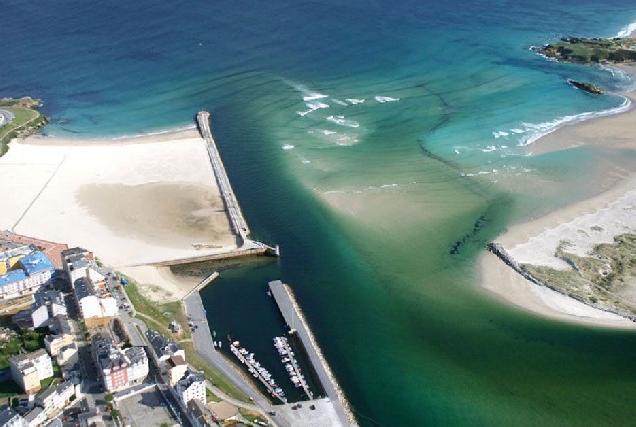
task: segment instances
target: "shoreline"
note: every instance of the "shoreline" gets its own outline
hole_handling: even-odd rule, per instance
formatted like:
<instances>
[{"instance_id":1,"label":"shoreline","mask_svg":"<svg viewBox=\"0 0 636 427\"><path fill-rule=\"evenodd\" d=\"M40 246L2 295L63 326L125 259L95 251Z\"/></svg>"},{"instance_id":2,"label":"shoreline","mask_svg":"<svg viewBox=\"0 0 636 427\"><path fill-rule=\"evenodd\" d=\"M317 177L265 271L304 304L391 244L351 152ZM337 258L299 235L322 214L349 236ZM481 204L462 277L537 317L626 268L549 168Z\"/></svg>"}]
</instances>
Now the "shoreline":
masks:
<instances>
[{"instance_id":1,"label":"shoreline","mask_svg":"<svg viewBox=\"0 0 636 427\"><path fill-rule=\"evenodd\" d=\"M499 243L519 262L537 265L546 265L560 269L567 268L553 256L555 246L559 241L570 240L575 233L584 234L595 225L608 228L599 237L579 239L574 249L582 254L594 244L605 242L617 235L636 230L636 214L624 218L622 211L632 209L636 196L636 173L629 173L617 178L613 185L598 194L533 220L511 225L508 230L492 241ZM573 323L604 327L636 329L636 323L624 317L598 309L555 291L529 282L492 253L486 251L478 258L478 288L490 296L502 302L547 318ZM608 116L602 116L581 122L566 124L533 142L527 149L530 156L583 146L593 146L609 150L636 150L636 136L630 129L636 121L636 92L620 93L633 102L627 111ZM636 67L630 66L626 71L636 77Z\"/></svg>"},{"instance_id":2,"label":"shoreline","mask_svg":"<svg viewBox=\"0 0 636 427\"><path fill-rule=\"evenodd\" d=\"M70 139L39 135L11 141L8 153L0 159L0 177L11 190L5 198L5 207L0 214L0 228L53 241L67 242L71 246L82 246L92 251L106 263L130 275L142 286L163 291L146 293L159 302L179 299L199 282L172 274L168 268L147 266L156 262L227 252L237 248L236 243L207 154L206 144L197 129L192 128L118 138Z\"/></svg>"}]
</instances>

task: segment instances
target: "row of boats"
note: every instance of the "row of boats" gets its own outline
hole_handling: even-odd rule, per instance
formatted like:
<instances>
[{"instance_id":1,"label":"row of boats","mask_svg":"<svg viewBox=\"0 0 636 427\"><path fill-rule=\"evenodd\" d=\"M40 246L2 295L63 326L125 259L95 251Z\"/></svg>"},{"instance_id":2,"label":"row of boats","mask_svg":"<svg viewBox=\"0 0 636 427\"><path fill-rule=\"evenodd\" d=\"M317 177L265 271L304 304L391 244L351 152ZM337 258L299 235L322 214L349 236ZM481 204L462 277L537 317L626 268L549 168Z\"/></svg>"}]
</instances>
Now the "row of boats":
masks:
<instances>
[{"instance_id":1,"label":"row of boats","mask_svg":"<svg viewBox=\"0 0 636 427\"><path fill-rule=\"evenodd\" d=\"M291 382L292 382L296 388L302 387L309 399L312 399L313 395L308 386L306 379L301 373L301 369L293 351L286 337L274 337L273 339L275 348L276 348L281 358L281 361L284 365L290 377Z\"/></svg>"},{"instance_id":2,"label":"row of boats","mask_svg":"<svg viewBox=\"0 0 636 427\"><path fill-rule=\"evenodd\" d=\"M283 391L276 383L267 369L264 368L255 358L253 353L251 353L243 347L241 347L239 341L233 341L230 346L231 351L241 362L247 366L249 372L263 383L273 397L277 398L284 403L288 402Z\"/></svg>"}]
</instances>

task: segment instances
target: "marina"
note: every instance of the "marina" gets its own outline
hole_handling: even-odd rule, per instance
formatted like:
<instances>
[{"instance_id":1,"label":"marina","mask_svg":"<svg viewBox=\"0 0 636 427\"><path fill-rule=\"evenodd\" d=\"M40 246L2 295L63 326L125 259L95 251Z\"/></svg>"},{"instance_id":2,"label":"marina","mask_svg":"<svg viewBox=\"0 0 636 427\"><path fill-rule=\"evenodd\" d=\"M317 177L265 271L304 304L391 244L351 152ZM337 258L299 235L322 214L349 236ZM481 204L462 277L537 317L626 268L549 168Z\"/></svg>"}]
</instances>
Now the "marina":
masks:
<instances>
[{"instance_id":1,"label":"marina","mask_svg":"<svg viewBox=\"0 0 636 427\"><path fill-rule=\"evenodd\" d=\"M280 388L267 369L262 366L255 358L254 353L251 353L243 347L241 347L239 341L232 341L230 347L232 354L234 354L241 363L247 366L248 371L266 387L271 396L279 400L283 403L287 403L287 399L283 390Z\"/></svg>"},{"instance_id":2,"label":"marina","mask_svg":"<svg viewBox=\"0 0 636 427\"><path fill-rule=\"evenodd\" d=\"M347 400L321 351L315 338L289 286L278 280L268 282L268 287L286 324L290 330L290 337L297 340L297 344L306 354L311 369L315 370L316 375L329 401L336 413L339 421L343 425L358 425Z\"/></svg>"},{"instance_id":3,"label":"marina","mask_svg":"<svg viewBox=\"0 0 636 427\"><path fill-rule=\"evenodd\" d=\"M313 398L313 394L309 388L308 384L303 374L297 359L286 337L276 337L273 339L274 345L281 357L281 361L284 365L290 377L291 382L292 382L296 388L302 387L306 395L310 400Z\"/></svg>"}]
</instances>

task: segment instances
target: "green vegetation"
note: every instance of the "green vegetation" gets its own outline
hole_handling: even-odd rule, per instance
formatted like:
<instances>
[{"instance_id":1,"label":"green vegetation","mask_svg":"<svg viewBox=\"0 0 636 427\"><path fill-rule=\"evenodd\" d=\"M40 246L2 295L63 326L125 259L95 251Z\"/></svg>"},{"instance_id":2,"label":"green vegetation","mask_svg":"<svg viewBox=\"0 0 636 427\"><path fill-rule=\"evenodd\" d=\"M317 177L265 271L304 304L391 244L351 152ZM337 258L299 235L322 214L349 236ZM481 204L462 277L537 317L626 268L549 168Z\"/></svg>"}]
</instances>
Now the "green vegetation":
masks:
<instances>
[{"instance_id":1,"label":"green vegetation","mask_svg":"<svg viewBox=\"0 0 636 427\"><path fill-rule=\"evenodd\" d=\"M54 363L53 368L54 373L52 377L41 380L40 384L43 390L53 385L58 385L56 384L61 383L61 377L62 379L61 371L60 367Z\"/></svg>"},{"instance_id":2,"label":"green vegetation","mask_svg":"<svg viewBox=\"0 0 636 427\"><path fill-rule=\"evenodd\" d=\"M45 336L50 334L49 328L36 328L35 330L31 330L27 329L23 331L21 337L23 345L25 351L30 352L34 351L40 348L45 348L44 341Z\"/></svg>"},{"instance_id":3,"label":"green vegetation","mask_svg":"<svg viewBox=\"0 0 636 427\"><path fill-rule=\"evenodd\" d=\"M14 119L10 122L0 127L0 156L4 155L7 151L10 140L16 137L30 134L47 122L47 118L36 110L41 104L39 101L28 98L22 98L18 99L0 99L0 108L9 111L14 115Z\"/></svg>"},{"instance_id":4,"label":"green vegetation","mask_svg":"<svg viewBox=\"0 0 636 427\"><path fill-rule=\"evenodd\" d=\"M206 397L207 401L220 402L222 399L217 396L213 393L210 389L206 388Z\"/></svg>"},{"instance_id":5,"label":"green vegetation","mask_svg":"<svg viewBox=\"0 0 636 427\"><path fill-rule=\"evenodd\" d=\"M251 423L258 422L266 422L266 421L259 413L245 409L246 408L239 408L239 412L243 417L246 420Z\"/></svg>"},{"instance_id":6,"label":"green vegetation","mask_svg":"<svg viewBox=\"0 0 636 427\"><path fill-rule=\"evenodd\" d=\"M138 284L131 277L120 275L127 278L129 284L125 290L139 317L151 328L166 336L170 337L181 344L186 352L186 358L189 364L206 375L207 379L229 396L247 403L251 402L245 395L222 375L212 367L195 351L190 332L187 327L188 319L181 301L175 301L163 304L158 304L150 300L141 294ZM173 319L182 326L182 331L176 336L169 330L168 325Z\"/></svg>"},{"instance_id":7,"label":"green vegetation","mask_svg":"<svg viewBox=\"0 0 636 427\"><path fill-rule=\"evenodd\" d=\"M0 398L4 398L24 393L18 384L13 380L9 380L0 384Z\"/></svg>"},{"instance_id":8,"label":"green vegetation","mask_svg":"<svg viewBox=\"0 0 636 427\"><path fill-rule=\"evenodd\" d=\"M596 246L589 256L580 256L567 252L568 246L567 242L563 242L556 250L556 256L569 264L573 268L566 270L558 270L543 266L523 265L524 269L537 279L562 292L592 303L606 309L613 309L632 314L636 314L636 296L633 289L636 284L636 236L630 233L615 237L613 244L601 244Z\"/></svg>"},{"instance_id":9,"label":"green vegetation","mask_svg":"<svg viewBox=\"0 0 636 427\"><path fill-rule=\"evenodd\" d=\"M591 38L575 38L562 38L560 42L533 49L549 57L555 58L560 61L580 63L591 63L610 62L615 63L632 62L636 61L636 50L633 45L636 45L636 39L628 38L615 38L611 39Z\"/></svg>"}]
</instances>

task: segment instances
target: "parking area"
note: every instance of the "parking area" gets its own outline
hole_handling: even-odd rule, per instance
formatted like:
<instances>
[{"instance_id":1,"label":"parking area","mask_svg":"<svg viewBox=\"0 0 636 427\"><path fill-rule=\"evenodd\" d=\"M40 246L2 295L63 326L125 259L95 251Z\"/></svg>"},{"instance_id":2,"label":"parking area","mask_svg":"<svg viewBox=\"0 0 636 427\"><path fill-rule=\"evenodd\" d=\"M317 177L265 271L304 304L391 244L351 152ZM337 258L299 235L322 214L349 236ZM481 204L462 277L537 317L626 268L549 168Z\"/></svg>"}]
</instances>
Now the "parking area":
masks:
<instances>
[{"instance_id":1,"label":"parking area","mask_svg":"<svg viewBox=\"0 0 636 427\"><path fill-rule=\"evenodd\" d=\"M119 401L118 406L125 425L142 427L149 426L158 426L164 424L173 425L178 423L169 410L159 391L154 388Z\"/></svg>"}]
</instances>

